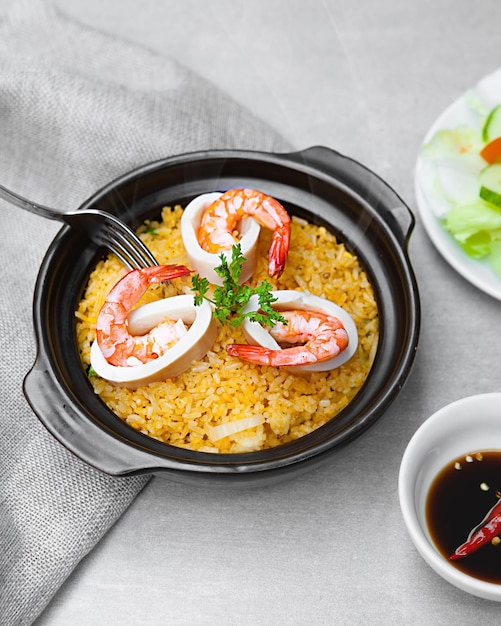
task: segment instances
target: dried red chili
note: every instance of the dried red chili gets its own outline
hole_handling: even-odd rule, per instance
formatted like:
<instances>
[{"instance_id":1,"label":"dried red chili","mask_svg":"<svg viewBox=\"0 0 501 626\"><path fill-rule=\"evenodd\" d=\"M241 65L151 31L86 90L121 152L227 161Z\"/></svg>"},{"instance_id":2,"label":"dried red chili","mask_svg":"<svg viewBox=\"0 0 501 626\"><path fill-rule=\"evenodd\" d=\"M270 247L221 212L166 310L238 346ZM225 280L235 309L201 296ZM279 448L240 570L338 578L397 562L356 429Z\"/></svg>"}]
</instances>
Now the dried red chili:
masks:
<instances>
[{"instance_id":1,"label":"dried red chili","mask_svg":"<svg viewBox=\"0 0 501 626\"><path fill-rule=\"evenodd\" d=\"M459 546L449 558L451 560L456 560L467 556L475 551L501 533L501 500L499 500L489 511L483 520L477 526L473 528L468 537L466 542Z\"/></svg>"}]
</instances>

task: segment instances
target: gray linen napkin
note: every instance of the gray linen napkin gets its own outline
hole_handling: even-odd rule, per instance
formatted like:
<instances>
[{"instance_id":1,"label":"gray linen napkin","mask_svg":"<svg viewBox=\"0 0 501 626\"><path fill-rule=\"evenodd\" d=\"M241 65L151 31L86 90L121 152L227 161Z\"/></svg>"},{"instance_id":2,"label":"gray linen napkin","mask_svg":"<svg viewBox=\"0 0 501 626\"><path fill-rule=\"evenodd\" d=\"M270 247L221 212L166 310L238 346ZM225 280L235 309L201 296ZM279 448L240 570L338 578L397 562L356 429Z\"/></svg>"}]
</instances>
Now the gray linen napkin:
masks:
<instances>
[{"instance_id":1,"label":"gray linen napkin","mask_svg":"<svg viewBox=\"0 0 501 626\"><path fill-rule=\"evenodd\" d=\"M36 201L62 209L74 209L105 182L145 162L186 151L214 148L244 148L277 151L289 148L284 141L268 127L200 77L195 76L174 61L76 24L39 0L17 2L0 23L0 183ZM31 624L83 556L89 552L145 485L149 477L113 478L87 466L52 439L32 413L22 393L22 379L34 361L36 348L32 329L31 302L37 271L46 249L59 227L53 223L0 203L0 256L1 278L0 315L0 378L2 382L0 422L0 624Z\"/></svg>"}]
</instances>

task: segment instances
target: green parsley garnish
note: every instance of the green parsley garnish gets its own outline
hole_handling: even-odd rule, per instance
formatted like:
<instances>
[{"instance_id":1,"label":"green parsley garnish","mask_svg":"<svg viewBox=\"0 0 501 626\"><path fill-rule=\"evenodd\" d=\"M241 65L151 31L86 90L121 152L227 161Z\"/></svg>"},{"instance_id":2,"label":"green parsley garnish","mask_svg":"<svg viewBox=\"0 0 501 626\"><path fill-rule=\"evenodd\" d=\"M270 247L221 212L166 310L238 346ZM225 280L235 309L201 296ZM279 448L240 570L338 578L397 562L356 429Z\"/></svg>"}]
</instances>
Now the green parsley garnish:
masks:
<instances>
[{"instance_id":1,"label":"green parsley garnish","mask_svg":"<svg viewBox=\"0 0 501 626\"><path fill-rule=\"evenodd\" d=\"M202 278L197 274L192 277L192 290L195 294L195 305L199 307L204 299L215 305L213 316L222 323L235 327L241 325L245 318L271 327L278 322L287 323L284 317L277 311L272 308L271 304L278 299L271 294L272 286L265 280L253 288L246 284L238 283L245 258L242 254L240 244L232 245L231 260L229 264L224 254L220 254L221 264L215 268L216 273L223 279L223 286L215 286L212 298L208 296L210 285L208 279ZM258 295L259 310L245 313L242 311L253 295Z\"/></svg>"}]
</instances>

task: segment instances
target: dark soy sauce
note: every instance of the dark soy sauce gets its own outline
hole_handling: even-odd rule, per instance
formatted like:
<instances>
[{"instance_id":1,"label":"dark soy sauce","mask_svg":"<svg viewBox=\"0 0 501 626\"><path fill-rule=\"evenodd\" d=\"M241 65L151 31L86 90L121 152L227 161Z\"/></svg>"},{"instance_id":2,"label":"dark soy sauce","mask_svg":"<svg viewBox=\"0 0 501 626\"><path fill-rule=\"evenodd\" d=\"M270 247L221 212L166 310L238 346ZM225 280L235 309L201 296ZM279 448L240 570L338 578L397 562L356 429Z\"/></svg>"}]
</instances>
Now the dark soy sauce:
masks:
<instances>
[{"instance_id":1,"label":"dark soy sauce","mask_svg":"<svg viewBox=\"0 0 501 626\"><path fill-rule=\"evenodd\" d=\"M470 531L482 521L488 512L496 503L501 495L501 451L481 451L457 458L446 466L437 476L431 486L426 503L426 520L430 534L436 546L447 560L457 547L466 541ZM493 583L501 584L501 543L496 546L489 542L473 553L458 560L449 562L463 572L476 578Z\"/></svg>"}]
</instances>

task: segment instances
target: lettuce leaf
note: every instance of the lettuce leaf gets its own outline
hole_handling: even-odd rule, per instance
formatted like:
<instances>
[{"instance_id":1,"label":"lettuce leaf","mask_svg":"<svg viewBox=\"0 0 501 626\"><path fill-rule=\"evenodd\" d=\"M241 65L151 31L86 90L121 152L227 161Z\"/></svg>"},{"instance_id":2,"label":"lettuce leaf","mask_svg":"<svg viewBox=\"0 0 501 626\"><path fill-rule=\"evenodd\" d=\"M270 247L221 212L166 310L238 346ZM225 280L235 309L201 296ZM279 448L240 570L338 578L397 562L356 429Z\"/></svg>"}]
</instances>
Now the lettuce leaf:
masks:
<instances>
[{"instance_id":1,"label":"lettuce leaf","mask_svg":"<svg viewBox=\"0 0 501 626\"><path fill-rule=\"evenodd\" d=\"M501 209L480 199L475 203L453 206L446 216L444 222L444 226L454 237L469 256L476 259L489 257L489 261L494 265L497 275L501 277Z\"/></svg>"},{"instance_id":2,"label":"lettuce leaf","mask_svg":"<svg viewBox=\"0 0 501 626\"><path fill-rule=\"evenodd\" d=\"M480 151L484 145L480 130L467 125L461 125L453 129L442 129L436 132L427 144L423 145L422 152L423 157L432 160L445 160L456 165L460 169L464 169L472 171L480 171L478 168L485 164L479 154Z\"/></svg>"}]
</instances>

